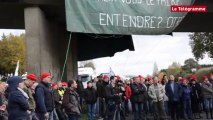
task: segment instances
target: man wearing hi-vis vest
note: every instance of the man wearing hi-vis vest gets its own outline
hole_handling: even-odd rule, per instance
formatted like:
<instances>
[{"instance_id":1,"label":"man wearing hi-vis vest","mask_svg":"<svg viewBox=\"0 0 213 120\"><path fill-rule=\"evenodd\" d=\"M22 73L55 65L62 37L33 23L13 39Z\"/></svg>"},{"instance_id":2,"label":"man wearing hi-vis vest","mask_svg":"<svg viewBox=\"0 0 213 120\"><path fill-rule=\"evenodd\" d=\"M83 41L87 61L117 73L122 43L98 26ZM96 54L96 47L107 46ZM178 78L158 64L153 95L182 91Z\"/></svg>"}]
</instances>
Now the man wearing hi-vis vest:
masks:
<instances>
[{"instance_id":1,"label":"man wearing hi-vis vest","mask_svg":"<svg viewBox=\"0 0 213 120\"><path fill-rule=\"evenodd\" d=\"M62 102L63 98L64 90L60 90L58 84L57 83L53 83L52 86L54 98L55 108L56 112L58 116L59 120L65 120L66 118L62 110Z\"/></svg>"}]
</instances>

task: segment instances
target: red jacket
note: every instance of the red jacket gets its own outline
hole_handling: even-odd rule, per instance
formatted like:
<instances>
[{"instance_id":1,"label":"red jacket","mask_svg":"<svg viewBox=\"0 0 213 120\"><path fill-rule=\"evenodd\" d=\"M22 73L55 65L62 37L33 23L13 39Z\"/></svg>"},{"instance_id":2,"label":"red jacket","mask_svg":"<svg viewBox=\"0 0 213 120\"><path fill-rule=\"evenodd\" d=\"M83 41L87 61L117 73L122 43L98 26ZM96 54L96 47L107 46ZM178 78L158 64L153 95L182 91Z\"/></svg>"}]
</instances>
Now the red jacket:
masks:
<instances>
[{"instance_id":1,"label":"red jacket","mask_svg":"<svg viewBox=\"0 0 213 120\"><path fill-rule=\"evenodd\" d=\"M129 85L126 85L125 88L125 94L128 100L129 98L130 100L130 98L132 95L132 91Z\"/></svg>"}]
</instances>

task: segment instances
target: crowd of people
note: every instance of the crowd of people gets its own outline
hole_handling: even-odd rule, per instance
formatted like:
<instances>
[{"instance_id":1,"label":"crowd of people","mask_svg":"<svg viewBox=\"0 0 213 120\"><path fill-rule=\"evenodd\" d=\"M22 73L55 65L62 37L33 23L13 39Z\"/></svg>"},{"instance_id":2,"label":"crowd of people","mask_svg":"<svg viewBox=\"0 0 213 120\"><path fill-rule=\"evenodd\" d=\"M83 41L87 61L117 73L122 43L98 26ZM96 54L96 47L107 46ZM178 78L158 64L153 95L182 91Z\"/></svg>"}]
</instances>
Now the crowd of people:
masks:
<instances>
[{"instance_id":1,"label":"crowd of people","mask_svg":"<svg viewBox=\"0 0 213 120\"><path fill-rule=\"evenodd\" d=\"M40 75L40 80L33 74L29 74L25 76L14 76L0 82L0 120L78 120L82 117L83 106L86 106L87 120L101 119L108 120L120 120L131 119L128 117L131 113L133 116L132 120L146 120L150 119L157 120L165 120L172 119L170 120L189 119L204 119L201 113L205 113L205 119L213 119L213 74L207 76L203 76L203 80L197 80L195 73L189 78L184 78L180 77L176 78L172 75L168 76L165 74L161 80L158 76L150 76L145 78L140 75L127 80L123 80L118 76L98 76L97 79L91 80L87 82L87 88L84 88L80 77L76 80L69 80L66 82L51 83L52 76L49 72L45 72Z\"/></svg>"}]
</instances>

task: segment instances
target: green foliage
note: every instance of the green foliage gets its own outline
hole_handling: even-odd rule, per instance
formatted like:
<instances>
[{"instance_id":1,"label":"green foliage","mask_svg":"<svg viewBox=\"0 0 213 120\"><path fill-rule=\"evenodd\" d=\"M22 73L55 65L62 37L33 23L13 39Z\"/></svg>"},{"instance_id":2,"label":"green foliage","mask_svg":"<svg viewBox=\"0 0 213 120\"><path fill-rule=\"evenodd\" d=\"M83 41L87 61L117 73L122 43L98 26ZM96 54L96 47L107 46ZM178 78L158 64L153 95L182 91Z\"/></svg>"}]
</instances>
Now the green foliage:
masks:
<instances>
[{"instance_id":1,"label":"green foliage","mask_svg":"<svg viewBox=\"0 0 213 120\"><path fill-rule=\"evenodd\" d=\"M169 66L167 70L166 68L166 70L167 75L182 76L184 75L184 73L182 69L180 64L176 62L173 62L172 65Z\"/></svg>"},{"instance_id":2,"label":"green foliage","mask_svg":"<svg viewBox=\"0 0 213 120\"><path fill-rule=\"evenodd\" d=\"M199 65L197 61L192 58L188 58L190 59L185 60L184 65L182 66L178 63L177 62L173 62L172 65L169 66L168 69L163 69L159 72L166 74L167 75L173 75L177 77L181 76L182 77L189 78L193 73L194 75L194 72L192 72L192 69L195 68L197 69L197 73L196 71L195 73L197 76L199 81L201 81L203 76L205 75L207 76L212 73L213 75L213 65L209 64L201 65Z\"/></svg>"},{"instance_id":3,"label":"green foliage","mask_svg":"<svg viewBox=\"0 0 213 120\"><path fill-rule=\"evenodd\" d=\"M183 71L187 74L192 74L192 69L196 68L197 70L201 67L200 66L197 61L192 58L188 58L190 59L185 60L184 65L182 67Z\"/></svg>"},{"instance_id":4,"label":"green foliage","mask_svg":"<svg viewBox=\"0 0 213 120\"><path fill-rule=\"evenodd\" d=\"M185 63L186 68L190 69L195 68L199 68L199 66L198 62L193 59L194 58L190 58L186 60L185 59L184 65Z\"/></svg>"},{"instance_id":5,"label":"green foliage","mask_svg":"<svg viewBox=\"0 0 213 120\"><path fill-rule=\"evenodd\" d=\"M190 39L191 39L190 43L192 50L192 54L193 52L194 56L197 60L199 59L203 59L205 54L207 53L211 59L212 57L213 59L213 33L205 32L195 32L195 33L190 35Z\"/></svg>"},{"instance_id":6,"label":"green foliage","mask_svg":"<svg viewBox=\"0 0 213 120\"><path fill-rule=\"evenodd\" d=\"M209 76L209 74L213 73L213 67L208 67L210 68L203 68L197 71L196 74L199 81L202 82L202 77L205 76Z\"/></svg>"},{"instance_id":7,"label":"green foliage","mask_svg":"<svg viewBox=\"0 0 213 120\"><path fill-rule=\"evenodd\" d=\"M11 34L7 36L6 37L3 33L2 40L0 40L0 73L14 73L16 66L18 60L20 60L19 73L24 73L26 70L26 50L25 39L25 35L23 34L19 36L16 36Z\"/></svg>"}]
</instances>

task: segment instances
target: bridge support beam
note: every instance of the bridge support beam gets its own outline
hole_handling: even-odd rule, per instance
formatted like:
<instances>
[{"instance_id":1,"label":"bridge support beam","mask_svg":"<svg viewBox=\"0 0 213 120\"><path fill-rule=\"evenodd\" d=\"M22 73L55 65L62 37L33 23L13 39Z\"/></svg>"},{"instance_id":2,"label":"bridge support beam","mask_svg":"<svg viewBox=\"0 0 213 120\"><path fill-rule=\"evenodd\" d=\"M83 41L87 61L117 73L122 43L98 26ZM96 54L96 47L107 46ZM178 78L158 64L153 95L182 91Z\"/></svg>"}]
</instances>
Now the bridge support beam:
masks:
<instances>
[{"instance_id":1,"label":"bridge support beam","mask_svg":"<svg viewBox=\"0 0 213 120\"><path fill-rule=\"evenodd\" d=\"M26 37L27 53L27 72L36 74L38 77L43 72L50 72L53 76L53 81L61 80L60 79L60 78L65 57L66 53L69 35L69 34L70 33L66 32L65 26L60 26L55 22L48 19L46 19L46 17L43 11L38 7L27 7L29 8L25 8L24 12L25 22ZM77 53L75 45L76 41L75 39L72 39L71 47L68 57L67 65L63 79L65 81L68 79L76 79L77 77L77 58Z\"/></svg>"}]
</instances>

